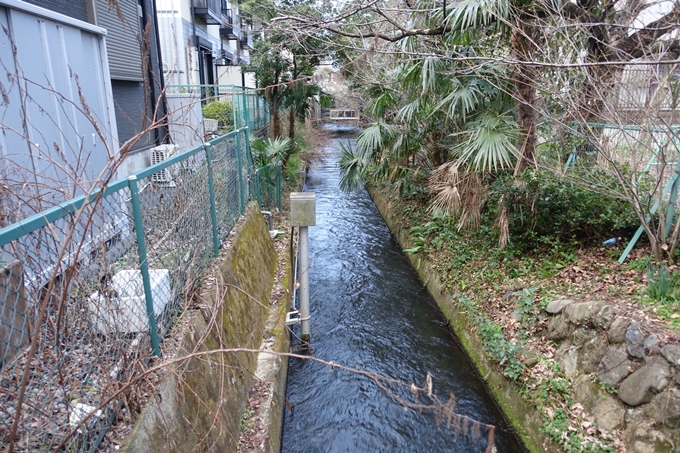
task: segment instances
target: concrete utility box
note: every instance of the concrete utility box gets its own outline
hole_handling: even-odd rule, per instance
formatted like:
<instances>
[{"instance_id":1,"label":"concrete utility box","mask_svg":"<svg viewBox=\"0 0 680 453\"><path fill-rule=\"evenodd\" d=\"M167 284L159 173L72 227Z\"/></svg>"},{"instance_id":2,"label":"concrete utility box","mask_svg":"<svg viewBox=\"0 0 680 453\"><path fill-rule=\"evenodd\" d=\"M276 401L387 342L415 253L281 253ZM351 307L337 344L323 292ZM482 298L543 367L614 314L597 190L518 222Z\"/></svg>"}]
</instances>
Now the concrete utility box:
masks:
<instances>
[{"instance_id":1,"label":"concrete utility box","mask_svg":"<svg viewBox=\"0 0 680 453\"><path fill-rule=\"evenodd\" d=\"M100 332L106 334L117 332L121 333L144 332L149 331L149 318L147 314L145 295L141 270L121 270L114 275L110 286L111 294L104 294L96 291L89 297L89 308L92 321ZM174 296L171 285L169 269L149 269L150 284L154 309L154 313L157 317L162 314L167 304L171 302Z\"/></svg>"},{"instance_id":2,"label":"concrete utility box","mask_svg":"<svg viewBox=\"0 0 680 453\"><path fill-rule=\"evenodd\" d=\"M297 227L316 226L316 208L315 193L311 192L291 192L290 197L291 227Z\"/></svg>"}]
</instances>

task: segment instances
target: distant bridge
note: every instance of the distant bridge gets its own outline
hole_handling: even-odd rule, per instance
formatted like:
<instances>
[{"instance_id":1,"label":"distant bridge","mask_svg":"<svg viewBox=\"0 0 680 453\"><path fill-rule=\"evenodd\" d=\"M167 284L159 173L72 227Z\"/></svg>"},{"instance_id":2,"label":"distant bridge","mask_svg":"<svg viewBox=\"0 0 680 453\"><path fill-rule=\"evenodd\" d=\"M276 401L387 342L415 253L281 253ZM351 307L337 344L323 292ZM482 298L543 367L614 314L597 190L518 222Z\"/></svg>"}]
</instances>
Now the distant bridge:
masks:
<instances>
[{"instance_id":1,"label":"distant bridge","mask_svg":"<svg viewBox=\"0 0 680 453\"><path fill-rule=\"evenodd\" d=\"M332 121L339 120L360 120L359 111L352 109L330 109L327 119Z\"/></svg>"},{"instance_id":2,"label":"distant bridge","mask_svg":"<svg viewBox=\"0 0 680 453\"><path fill-rule=\"evenodd\" d=\"M319 104L317 102L312 108L310 118L314 123L323 122L343 122L358 123L361 119L360 110L349 108L337 108L333 109L325 108L321 108Z\"/></svg>"}]
</instances>

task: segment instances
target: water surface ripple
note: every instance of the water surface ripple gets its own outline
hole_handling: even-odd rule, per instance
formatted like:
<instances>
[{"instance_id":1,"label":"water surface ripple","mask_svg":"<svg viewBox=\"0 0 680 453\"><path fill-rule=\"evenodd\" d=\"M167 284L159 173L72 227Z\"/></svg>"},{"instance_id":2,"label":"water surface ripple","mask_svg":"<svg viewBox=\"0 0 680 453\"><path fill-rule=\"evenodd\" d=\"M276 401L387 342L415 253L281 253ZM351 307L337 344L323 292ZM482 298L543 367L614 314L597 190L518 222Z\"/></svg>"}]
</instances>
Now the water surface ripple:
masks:
<instances>
[{"instance_id":1,"label":"water surface ripple","mask_svg":"<svg viewBox=\"0 0 680 453\"><path fill-rule=\"evenodd\" d=\"M351 138L353 131L337 126L326 126L336 133L318 160L311 164L305 190L317 193L317 226L309 228L311 264L310 275L311 343L313 355L325 360L374 372L409 383L424 385L427 373L432 376L434 393L444 402L454 393L456 399L455 412L495 426L495 441L498 452L520 452L524 451L510 430L445 323L442 315L395 242L367 192L362 190L349 194L340 191L337 163L341 143ZM484 452L487 446L484 431L476 441L442 422L439 426L433 413L406 409L368 378L340 370L329 371L328 367L315 362L292 359L290 365L287 387L288 408L285 412L282 453L361 452ZM410 392L401 392L401 397L410 398Z\"/></svg>"}]
</instances>

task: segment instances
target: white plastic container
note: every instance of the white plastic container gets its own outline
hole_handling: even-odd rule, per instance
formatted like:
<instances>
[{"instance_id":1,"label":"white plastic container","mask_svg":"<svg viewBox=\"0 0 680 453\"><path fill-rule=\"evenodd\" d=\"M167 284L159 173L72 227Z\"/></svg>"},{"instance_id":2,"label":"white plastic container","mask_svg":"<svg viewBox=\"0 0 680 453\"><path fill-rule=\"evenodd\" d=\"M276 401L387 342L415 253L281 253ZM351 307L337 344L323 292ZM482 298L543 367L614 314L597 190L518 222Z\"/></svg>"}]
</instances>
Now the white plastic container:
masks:
<instances>
[{"instance_id":1,"label":"white plastic container","mask_svg":"<svg viewBox=\"0 0 680 453\"><path fill-rule=\"evenodd\" d=\"M106 291L94 292L89 299L89 311L92 321L101 333L121 333L144 332L149 330L149 319L147 315L145 295L142 277L140 270L123 270L115 274ZM173 297L168 269L150 269L149 274L155 317L159 316Z\"/></svg>"}]
</instances>

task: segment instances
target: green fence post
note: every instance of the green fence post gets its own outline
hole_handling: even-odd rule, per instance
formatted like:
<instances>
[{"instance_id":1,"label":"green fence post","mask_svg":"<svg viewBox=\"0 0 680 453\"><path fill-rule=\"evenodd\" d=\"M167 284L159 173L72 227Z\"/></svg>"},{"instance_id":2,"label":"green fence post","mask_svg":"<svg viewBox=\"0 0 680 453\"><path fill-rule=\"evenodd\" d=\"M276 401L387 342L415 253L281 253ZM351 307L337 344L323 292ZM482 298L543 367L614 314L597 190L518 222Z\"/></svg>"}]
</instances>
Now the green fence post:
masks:
<instances>
[{"instance_id":1,"label":"green fence post","mask_svg":"<svg viewBox=\"0 0 680 453\"><path fill-rule=\"evenodd\" d=\"M245 211L244 193L243 170L241 154L241 139L240 137L241 133L240 129L236 131L237 166L238 170L239 190L239 204L241 213Z\"/></svg>"},{"instance_id":2,"label":"green fence post","mask_svg":"<svg viewBox=\"0 0 680 453\"><path fill-rule=\"evenodd\" d=\"M233 123L234 129L235 131L239 129L238 121L237 100L236 98L235 100L234 90L234 86L233 83L230 87L231 98L232 102L233 119Z\"/></svg>"},{"instance_id":3,"label":"green fence post","mask_svg":"<svg viewBox=\"0 0 680 453\"><path fill-rule=\"evenodd\" d=\"M679 176L675 181L671 188L669 200L666 215L666 221L664 233L666 238L669 236L673 223L673 220L677 203L678 187L680 183L680 155L677 151L677 139L675 136L671 142L676 145L676 165L674 171L675 174Z\"/></svg>"},{"instance_id":4,"label":"green fence post","mask_svg":"<svg viewBox=\"0 0 680 453\"><path fill-rule=\"evenodd\" d=\"M259 129L262 126L261 122L260 107L260 100L259 96L255 95L255 106L256 120L255 129Z\"/></svg>"},{"instance_id":5,"label":"green fence post","mask_svg":"<svg viewBox=\"0 0 680 453\"><path fill-rule=\"evenodd\" d=\"M215 195L213 174L211 146L207 141L204 145L208 168L208 182L210 201L211 216L212 222L213 244L213 250L216 258L219 254L219 243L217 225Z\"/></svg>"},{"instance_id":6,"label":"green fence post","mask_svg":"<svg viewBox=\"0 0 680 453\"><path fill-rule=\"evenodd\" d=\"M248 127L248 121L249 117L248 112L248 103L247 99L246 88L242 86L242 95L243 113L243 117L244 127Z\"/></svg>"},{"instance_id":7,"label":"green fence post","mask_svg":"<svg viewBox=\"0 0 680 453\"><path fill-rule=\"evenodd\" d=\"M152 295L150 281L144 233L139 196L137 177L133 175L128 178L129 189L131 193L131 197L138 248L140 265L145 295L146 306L149 324L152 348L155 356L160 357L159 339L158 336Z\"/></svg>"}]
</instances>

